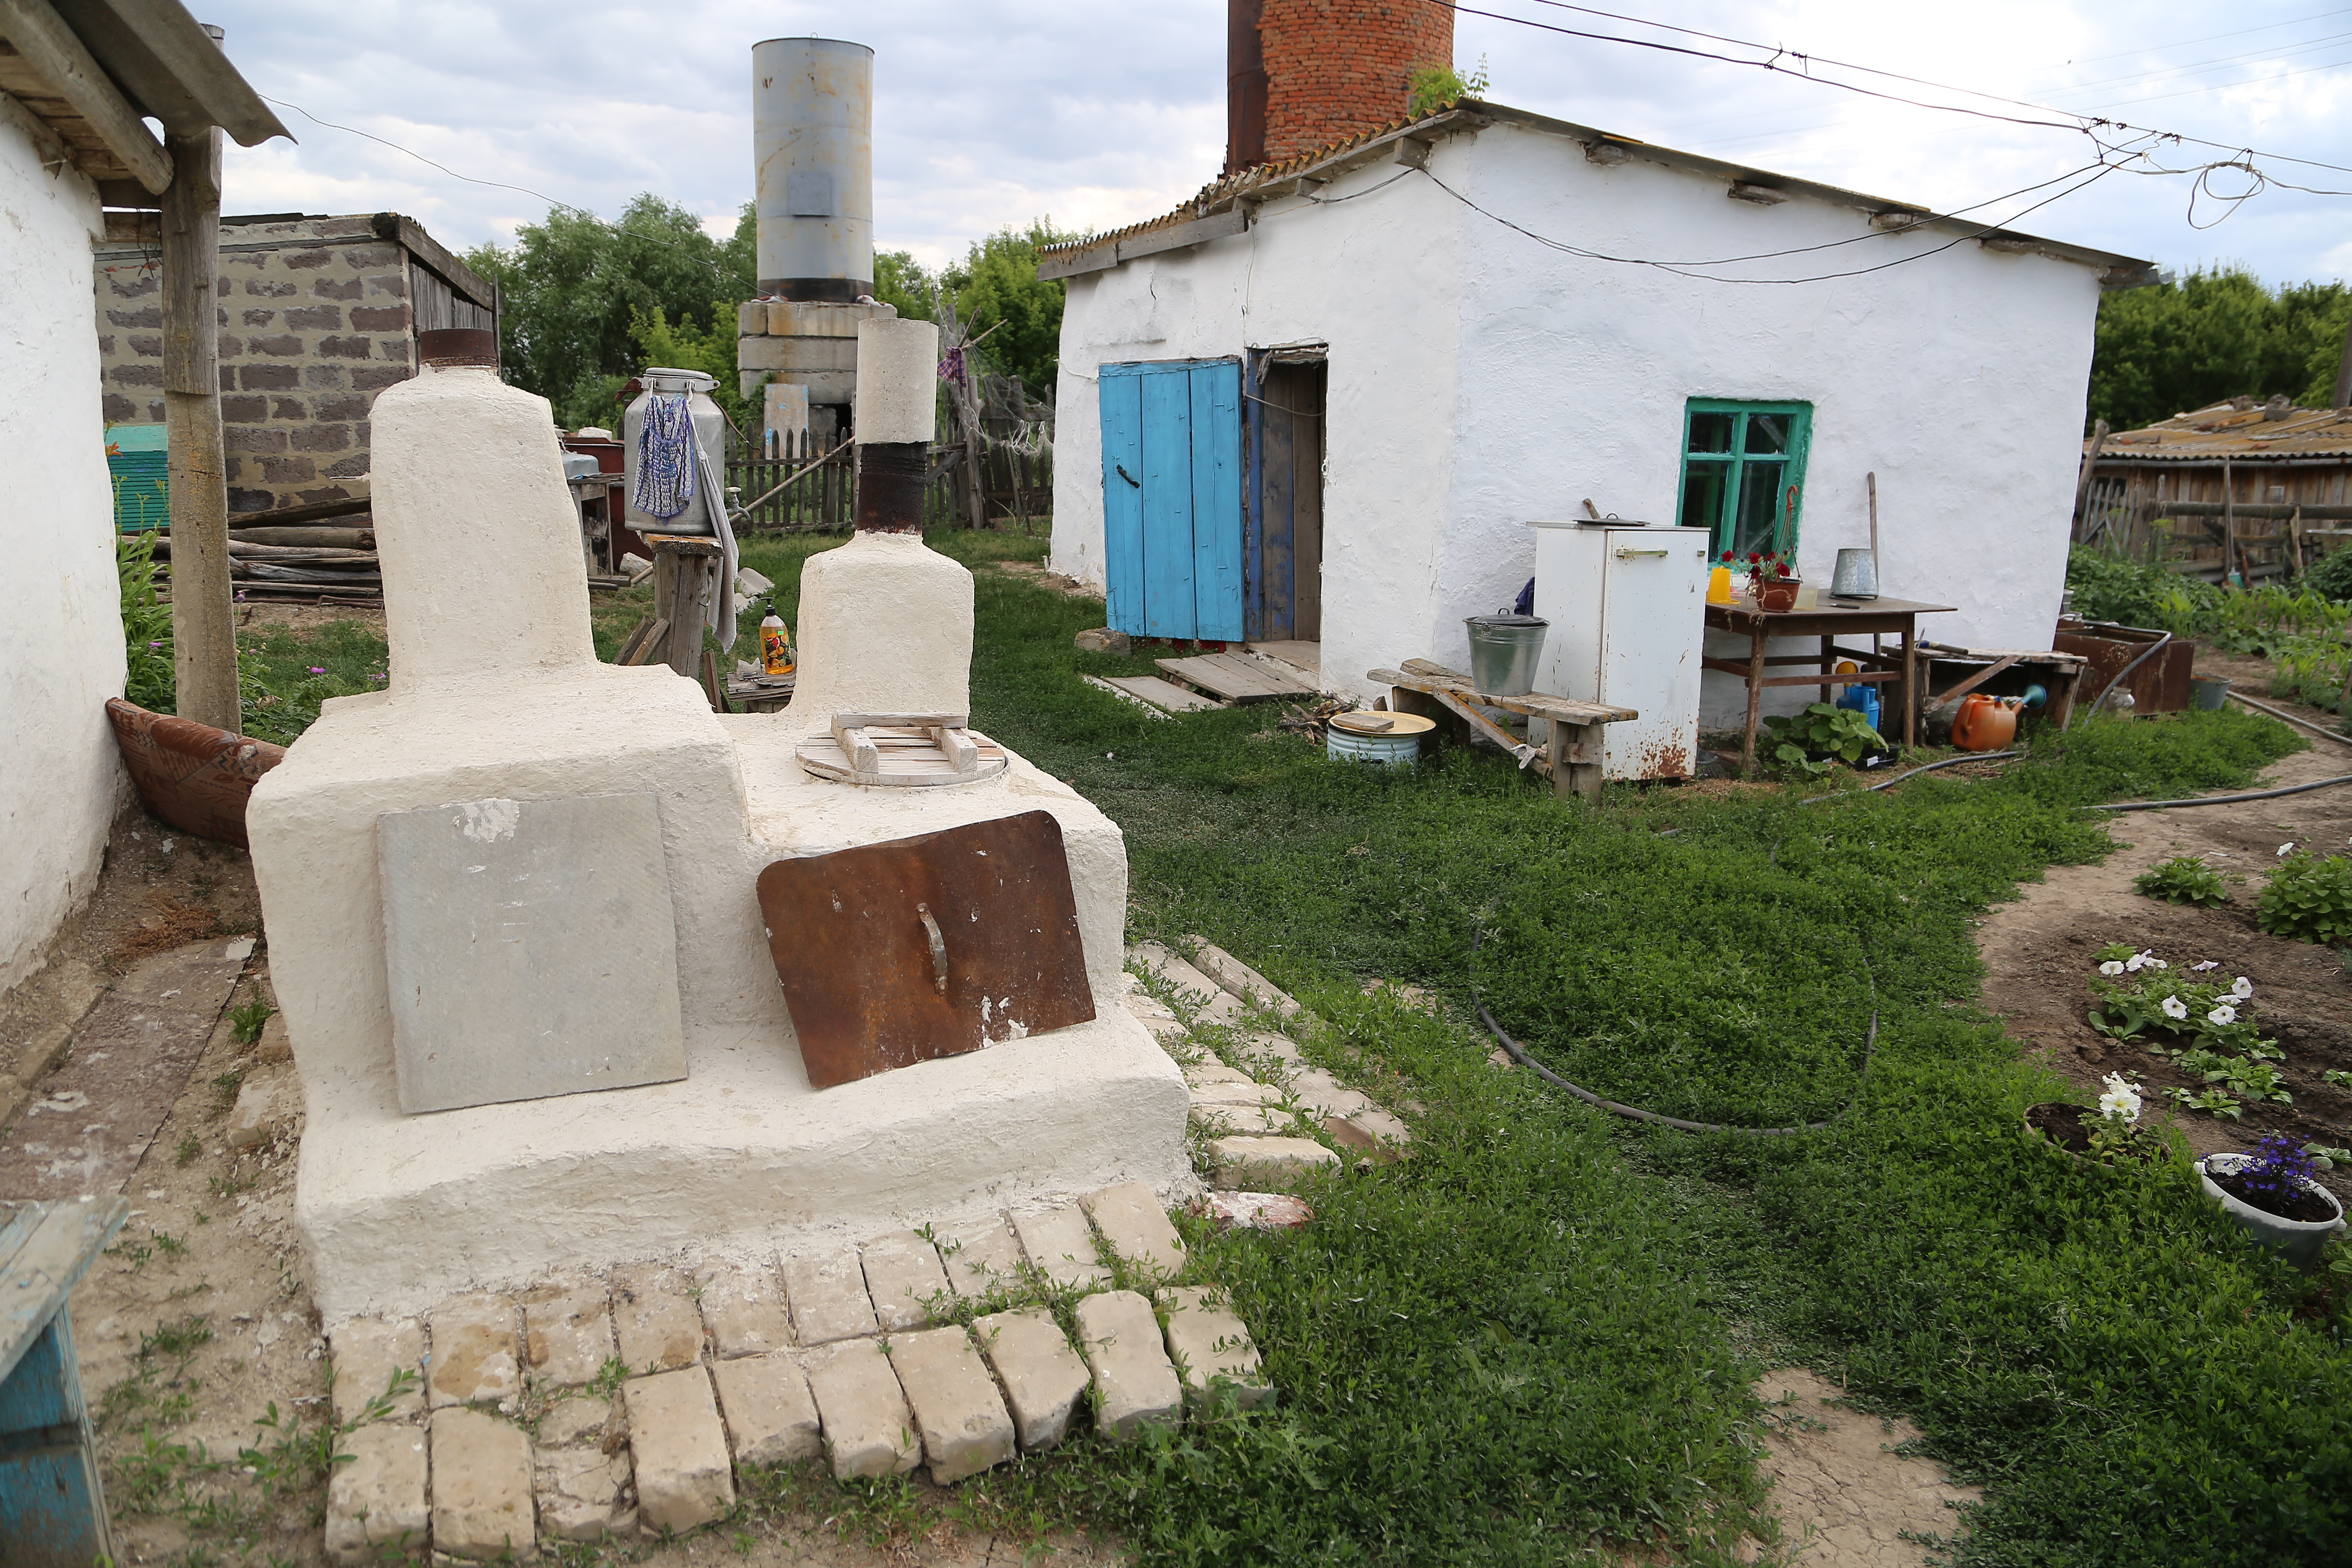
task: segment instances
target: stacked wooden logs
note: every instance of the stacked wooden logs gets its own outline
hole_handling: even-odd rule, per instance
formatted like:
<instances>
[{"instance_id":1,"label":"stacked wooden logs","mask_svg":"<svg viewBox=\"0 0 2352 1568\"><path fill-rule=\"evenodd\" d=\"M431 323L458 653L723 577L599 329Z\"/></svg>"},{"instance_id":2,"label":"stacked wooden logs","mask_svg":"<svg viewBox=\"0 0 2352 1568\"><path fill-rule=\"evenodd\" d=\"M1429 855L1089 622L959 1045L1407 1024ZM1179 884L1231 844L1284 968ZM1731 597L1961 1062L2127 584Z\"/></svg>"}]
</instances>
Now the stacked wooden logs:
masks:
<instances>
[{"instance_id":1,"label":"stacked wooden logs","mask_svg":"<svg viewBox=\"0 0 2352 1568\"><path fill-rule=\"evenodd\" d=\"M355 499L233 517L229 532L230 574L238 596L249 599L274 598L358 603L382 602L382 577L367 498ZM158 534L154 552L158 563L169 563L172 543L167 531ZM168 570L158 572L159 582L168 579Z\"/></svg>"}]
</instances>

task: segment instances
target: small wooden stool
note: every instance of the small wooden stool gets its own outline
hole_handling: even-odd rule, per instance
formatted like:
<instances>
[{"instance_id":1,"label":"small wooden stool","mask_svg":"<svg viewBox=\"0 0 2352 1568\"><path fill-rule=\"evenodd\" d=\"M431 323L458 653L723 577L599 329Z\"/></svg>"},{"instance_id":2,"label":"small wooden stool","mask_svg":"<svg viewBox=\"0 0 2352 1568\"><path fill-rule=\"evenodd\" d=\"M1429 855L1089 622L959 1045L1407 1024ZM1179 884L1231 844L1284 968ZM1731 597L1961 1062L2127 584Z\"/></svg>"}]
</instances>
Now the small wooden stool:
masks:
<instances>
[{"instance_id":1,"label":"small wooden stool","mask_svg":"<svg viewBox=\"0 0 2352 1568\"><path fill-rule=\"evenodd\" d=\"M80 1568L114 1554L71 1330L69 1293L127 1216L129 1202L120 1197L76 1202L0 1202L0 1563L8 1568Z\"/></svg>"}]
</instances>

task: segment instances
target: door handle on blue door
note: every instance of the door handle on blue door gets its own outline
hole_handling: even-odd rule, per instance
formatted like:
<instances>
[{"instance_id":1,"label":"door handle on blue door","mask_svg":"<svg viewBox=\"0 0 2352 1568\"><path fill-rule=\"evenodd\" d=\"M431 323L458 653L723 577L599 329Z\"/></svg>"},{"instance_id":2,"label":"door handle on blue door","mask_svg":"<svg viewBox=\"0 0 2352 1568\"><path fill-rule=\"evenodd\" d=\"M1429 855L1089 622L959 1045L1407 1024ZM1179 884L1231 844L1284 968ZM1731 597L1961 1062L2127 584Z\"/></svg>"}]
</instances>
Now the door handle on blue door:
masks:
<instances>
[{"instance_id":1,"label":"door handle on blue door","mask_svg":"<svg viewBox=\"0 0 2352 1568\"><path fill-rule=\"evenodd\" d=\"M1140 489L1139 482L1128 473L1121 465L1114 465L1115 470L1119 477L1134 488Z\"/></svg>"}]
</instances>

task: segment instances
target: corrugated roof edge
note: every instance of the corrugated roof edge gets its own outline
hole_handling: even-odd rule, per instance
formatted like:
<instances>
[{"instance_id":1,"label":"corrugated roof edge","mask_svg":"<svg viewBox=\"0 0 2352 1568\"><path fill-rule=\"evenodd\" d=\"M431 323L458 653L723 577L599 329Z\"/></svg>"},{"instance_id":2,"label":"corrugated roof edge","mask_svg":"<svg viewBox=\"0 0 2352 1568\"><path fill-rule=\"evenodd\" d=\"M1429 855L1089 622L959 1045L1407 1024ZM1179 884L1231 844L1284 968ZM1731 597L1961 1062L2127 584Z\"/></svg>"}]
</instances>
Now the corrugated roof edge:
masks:
<instances>
[{"instance_id":1,"label":"corrugated roof edge","mask_svg":"<svg viewBox=\"0 0 2352 1568\"><path fill-rule=\"evenodd\" d=\"M1041 276L1069 276L1119 265L1118 243L1229 211L1242 203L1293 194L1301 179L1328 179L1379 159L1400 142L1472 133L1496 124L1510 124L1591 146L1603 143L1622 149L1630 158L1803 196L1869 214L1918 214L1911 228L1999 241L2005 247L2099 269L2103 288L2137 288L2157 280L2152 261L2005 229L1989 230L1969 219L1942 216L1918 206L1680 151L1498 104L1465 99L1421 119L1395 121L1282 162L1260 165L1212 182L1190 202L1165 215L1087 238L1040 247ZM1048 273L1043 264L1050 258L1063 263Z\"/></svg>"}]
</instances>

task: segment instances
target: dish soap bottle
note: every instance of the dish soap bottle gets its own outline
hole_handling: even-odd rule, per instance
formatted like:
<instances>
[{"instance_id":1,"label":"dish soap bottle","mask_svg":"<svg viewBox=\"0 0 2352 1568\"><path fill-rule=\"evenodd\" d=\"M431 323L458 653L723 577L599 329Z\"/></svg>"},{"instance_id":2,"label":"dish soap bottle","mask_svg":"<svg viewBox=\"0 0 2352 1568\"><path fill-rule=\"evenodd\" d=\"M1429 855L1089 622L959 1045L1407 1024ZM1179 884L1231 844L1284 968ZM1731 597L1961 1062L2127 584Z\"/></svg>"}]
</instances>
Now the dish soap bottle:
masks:
<instances>
[{"instance_id":1,"label":"dish soap bottle","mask_svg":"<svg viewBox=\"0 0 2352 1568\"><path fill-rule=\"evenodd\" d=\"M796 660L789 628L773 609L772 601L762 602L765 613L760 626L763 671L770 679L794 673Z\"/></svg>"}]
</instances>

